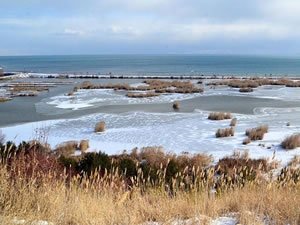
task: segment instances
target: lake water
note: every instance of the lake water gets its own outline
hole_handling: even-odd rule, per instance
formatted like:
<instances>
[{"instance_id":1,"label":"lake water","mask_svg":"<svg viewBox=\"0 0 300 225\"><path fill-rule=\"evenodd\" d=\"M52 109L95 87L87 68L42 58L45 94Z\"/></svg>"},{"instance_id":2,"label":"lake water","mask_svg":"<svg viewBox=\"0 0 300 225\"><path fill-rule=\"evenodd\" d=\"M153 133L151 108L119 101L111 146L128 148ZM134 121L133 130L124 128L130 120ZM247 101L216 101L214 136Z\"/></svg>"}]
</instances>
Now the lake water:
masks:
<instances>
[{"instance_id":1,"label":"lake water","mask_svg":"<svg viewBox=\"0 0 300 225\"><path fill-rule=\"evenodd\" d=\"M88 73L99 74L131 74L148 75L153 74L168 75L172 74L183 75L221 75L261 75L300 76L300 58L284 57L258 56L243 56L221 55L78 55L74 56L0 56L0 67L3 67L5 71L22 71L42 73L79 73L84 74Z\"/></svg>"}]
</instances>

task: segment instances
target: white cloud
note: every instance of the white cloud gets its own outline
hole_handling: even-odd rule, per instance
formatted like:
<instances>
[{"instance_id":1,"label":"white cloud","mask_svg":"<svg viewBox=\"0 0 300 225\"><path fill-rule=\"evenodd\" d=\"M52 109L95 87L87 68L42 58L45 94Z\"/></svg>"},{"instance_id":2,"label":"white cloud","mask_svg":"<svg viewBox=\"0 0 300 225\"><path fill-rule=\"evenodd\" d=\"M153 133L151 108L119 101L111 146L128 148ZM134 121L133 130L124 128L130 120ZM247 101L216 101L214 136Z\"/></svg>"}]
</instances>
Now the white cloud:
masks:
<instances>
[{"instance_id":1,"label":"white cloud","mask_svg":"<svg viewBox=\"0 0 300 225\"><path fill-rule=\"evenodd\" d=\"M85 33L84 31L80 30L73 29L67 28L61 33L65 35L77 36L84 35Z\"/></svg>"}]
</instances>

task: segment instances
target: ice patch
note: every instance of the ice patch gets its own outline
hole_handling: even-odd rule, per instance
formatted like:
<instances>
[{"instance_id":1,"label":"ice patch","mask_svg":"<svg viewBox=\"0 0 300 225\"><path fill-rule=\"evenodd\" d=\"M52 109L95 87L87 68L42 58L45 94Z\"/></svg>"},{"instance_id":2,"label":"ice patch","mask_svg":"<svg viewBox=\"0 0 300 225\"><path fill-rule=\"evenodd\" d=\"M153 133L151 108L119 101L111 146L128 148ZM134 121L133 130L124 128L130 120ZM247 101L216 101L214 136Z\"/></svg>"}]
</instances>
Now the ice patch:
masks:
<instances>
[{"instance_id":1,"label":"ice patch","mask_svg":"<svg viewBox=\"0 0 300 225\"><path fill-rule=\"evenodd\" d=\"M234 114L238 121L234 137L222 138L215 138L216 129L229 127L230 120L216 121L212 121L207 119L208 112L180 113L157 113L135 112L129 112L120 114L95 114L72 119L30 123L8 127L2 129L8 140L19 142L36 138L37 134L37 130L46 130L48 142L54 147L59 143L70 140L78 140L86 139L90 140L90 151L104 151L109 154L114 154L137 147L154 146L161 146L167 151L172 151L178 153L185 151L193 153L205 153L211 155L217 160L225 156L231 155L234 150L245 151L249 151L251 157L256 158L275 158L285 164L295 155L300 153L300 149L289 151L283 150L280 146L281 141L288 135L298 132L300 128L300 123L297 112L288 116L284 113L272 116L268 115L246 115ZM245 132L246 129L255 127L262 124L269 124L269 131L262 141L256 141L245 146L241 144L246 137ZM95 133L94 128L95 124L100 121L106 121L106 131L103 133ZM286 126L285 121L288 118L292 126Z\"/></svg>"}]
</instances>

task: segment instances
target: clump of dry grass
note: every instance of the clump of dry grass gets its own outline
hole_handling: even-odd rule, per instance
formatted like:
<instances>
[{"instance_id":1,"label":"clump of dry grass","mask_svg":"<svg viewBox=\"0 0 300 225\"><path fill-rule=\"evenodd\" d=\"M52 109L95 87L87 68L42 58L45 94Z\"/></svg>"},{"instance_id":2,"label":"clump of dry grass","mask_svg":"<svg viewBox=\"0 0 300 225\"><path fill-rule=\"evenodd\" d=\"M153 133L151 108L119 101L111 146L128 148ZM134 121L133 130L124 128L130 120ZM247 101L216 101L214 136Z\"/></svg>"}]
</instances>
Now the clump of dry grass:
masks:
<instances>
[{"instance_id":1,"label":"clump of dry grass","mask_svg":"<svg viewBox=\"0 0 300 225\"><path fill-rule=\"evenodd\" d=\"M244 139L242 143L243 145L247 145L247 144L251 143L251 139L248 137Z\"/></svg>"},{"instance_id":2,"label":"clump of dry grass","mask_svg":"<svg viewBox=\"0 0 300 225\"><path fill-rule=\"evenodd\" d=\"M268 131L268 126L266 125L262 125L260 126L255 128L249 129L247 129L245 133L246 135L247 136L248 136L250 140L263 140L265 133L269 132Z\"/></svg>"},{"instance_id":3,"label":"clump of dry grass","mask_svg":"<svg viewBox=\"0 0 300 225\"><path fill-rule=\"evenodd\" d=\"M95 126L95 131L96 133L100 132L104 132L106 127L106 123L103 121L98 122Z\"/></svg>"},{"instance_id":4,"label":"clump of dry grass","mask_svg":"<svg viewBox=\"0 0 300 225\"><path fill-rule=\"evenodd\" d=\"M71 155L75 153L75 152L78 147L78 142L76 141L67 141L62 143L57 146L55 151L56 151L58 155L62 155L66 157Z\"/></svg>"},{"instance_id":5,"label":"clump of dry grass","mask_svg":"<svg viewBox=\"0 0 300 225\"><path fill-rule=\"evenodd\" d=\"M295 149L295 148L300 147L300 134L294 134L292 135L287 137L282 141L281 145L284 149L288 150Z\"/></svg>"},{"instance_id":6,"label":"clump of dry grass","mask_svg":"<svg viewBox=\"0 0 300 225\"><path fill-rule=\"evenodd\" d=\"M253 92L253 88L248 87L246 88L241 88L240 87L239 92L244 93Z\"/></svg>"},{"instance_id":7,"label":"clump of dry grass","mask_svg":"<svg viewBox=\"0 0 300 225\"><path fill-rule=\"evenodd\" d=\"M175 110L179 110L180 108L180 103L177 101L176 100L173 104L173 109Z\"/></svg>"},{"instance_id":8,"label":"clump of dry grass","mask_svg":"<svg viewBox=\"0 0 300 225\"><path fill-rule=\"evenodd\" d=\"M208 119L213 120L220 120L231 119L232 117L231 113L221 112L213 112L209 114Z\"/></svg>"},{"instance_id":9,"label":"clump of dry grass","mask_svg":"<svg viewBox=\"0 0 300 225\"><path fill-rule=\"evenodd\" d=\"M89 140L81 140L79 144L79 148L81 151L82 152L86 152L89 147Z\"/></svg>"},{"instance_id":10,"label":"clump of dry grass","mask_svg":"<svg viewBox=\"0 0 300 225\"><path fill-rule=\"evenodd\" d=\"M12 100L11 98L7 97L0 97L0 103L2 103Z\"/></svg>"},{"instance_id":11,"label":"clump of dry grass","mask_svg":"<svg viewBox=\"0 0 300 225\"><path fill-rule=\"evenodd\" d=\"M233 118L230 123L231 128L232 127L235 127L237 123L237 118Z\"/></svg>"},{"instance_id":12,"label":"clump of dry grass","mask_svg":"<svg viewBox=\"0 0 300 225\"><path fill-rule=\"evenodd\" d=\"M126 95L127 97L132 98L146 98L159 96L159 94L154 92L147 92L143 93L137 92L128 92Z\"/></svg>"},{"instance_id":13,"label":"clump of dry grass","mask_svg":"<svg viewBox=\"0 0 300 225\"><path fill-rule=\"evenodd\" d=\"M215 135L217 138L227 137L234 136L234 132L235 132L233 127L229 127L231 128L218 129Z\"/></svg>"}]
</instances>

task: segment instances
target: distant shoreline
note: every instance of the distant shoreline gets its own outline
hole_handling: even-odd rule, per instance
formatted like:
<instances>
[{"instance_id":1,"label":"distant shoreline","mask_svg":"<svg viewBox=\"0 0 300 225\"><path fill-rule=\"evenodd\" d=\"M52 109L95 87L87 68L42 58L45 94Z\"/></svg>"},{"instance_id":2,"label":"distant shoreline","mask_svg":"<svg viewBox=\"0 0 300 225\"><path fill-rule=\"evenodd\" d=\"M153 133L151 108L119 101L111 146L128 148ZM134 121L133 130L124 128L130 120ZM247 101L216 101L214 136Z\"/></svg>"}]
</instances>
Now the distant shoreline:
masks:
<instances>
[{"instance_id":1,"label":"distant shoreline","mask_svg":"<svg viewBox=\"0 0 300 225\"><path fill-rule=\"evenodd\" d=\"M288 78L294 80L300 80L300 76L274 75L264 75L266 76L258 75L232 75L218 74L206 75L202 74L196 75L150 75L126 74L86 74L80 73L76 74L68 73L32 73L14 72L10 72L2 78L11 78L15 77L28 78L53 78L58 79L56 78L73 79L158 79L191 80L198 80L221 79L241 79L260 78L277 79L284 78Z\"/></svg>"}]
</instances>

